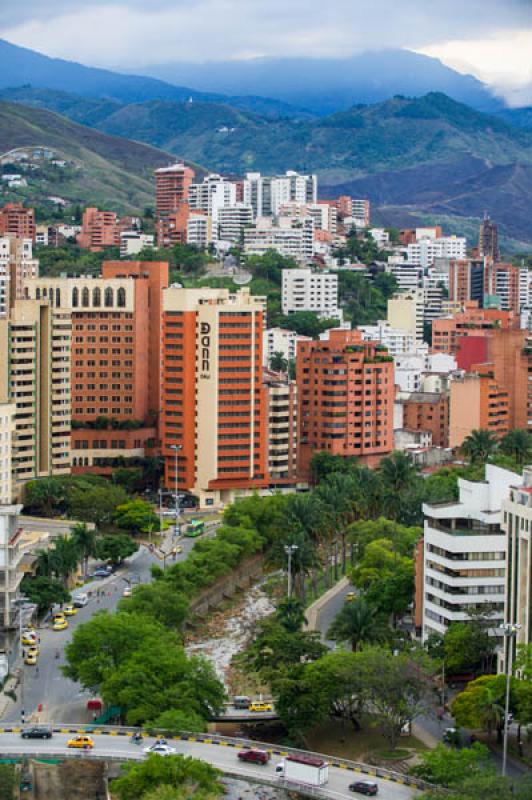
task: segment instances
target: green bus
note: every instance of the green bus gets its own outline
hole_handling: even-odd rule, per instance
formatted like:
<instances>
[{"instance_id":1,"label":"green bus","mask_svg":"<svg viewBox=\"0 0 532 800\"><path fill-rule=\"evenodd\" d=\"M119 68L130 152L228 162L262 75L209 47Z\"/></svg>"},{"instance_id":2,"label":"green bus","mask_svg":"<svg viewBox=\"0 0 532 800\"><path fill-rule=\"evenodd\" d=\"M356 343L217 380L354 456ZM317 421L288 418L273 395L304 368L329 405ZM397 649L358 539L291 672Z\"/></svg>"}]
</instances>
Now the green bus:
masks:
<instances>
[{"instance_id":1,"label":"green bus","mask_svg":"<svg viewBox=\"0 0 532 800\"><path fill-rule=\"evenodd\" d=\"M203 520L196 519L192 519L187 525L185 529L185 536L193 538L199 536L204 533L205 528L205 524Z\"/></svg>"}]
</instances>

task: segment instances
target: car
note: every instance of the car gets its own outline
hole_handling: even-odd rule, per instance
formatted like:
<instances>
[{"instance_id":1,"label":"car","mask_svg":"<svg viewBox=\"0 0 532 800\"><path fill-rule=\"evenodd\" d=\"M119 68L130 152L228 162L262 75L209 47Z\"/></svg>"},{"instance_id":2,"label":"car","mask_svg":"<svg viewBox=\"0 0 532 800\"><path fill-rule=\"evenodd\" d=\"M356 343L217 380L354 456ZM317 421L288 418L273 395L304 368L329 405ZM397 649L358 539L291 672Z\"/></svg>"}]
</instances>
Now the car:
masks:
<instances>
[{"instance_id":1,"label":"car","mask_svg":"<svg viewBox=\"0 0 532 800\"><path fill-rule=\"evenodd\" d=\"M172 553L178 554L183 552L183 547L180 545L176 545L173 549Z\"/></svg>"},{"instance_id":2,"label":"car","mask_svg":"<svg viewBox=\"0 0 532 800\"><path fill-rule=\"evenodd\" d=\"M53 623L52 630L57 631L62 631L68 628L68 622L64 617L60 619L58 619Z\"/></svg>"},{"instance_id":3,"label":"car","mask_svg":"<svg viewBox=\"0 0 532 800\"><path fill-rule=\"evenodd\" d=\"M26 650L26 656L31 655L33 655L38 656L40 652L39 646L35 645L30 645Z\"/></svg>"},{"instance_id":4,"label":"car","mask_svg":"<svg viewBox=\"0 0 532 800\"><path fill-rule=\"evenodd\" d=\"M34 725L24 729L21 733L21 737L24 739L36 738L37 739L48 739L52 738L52 725L42 725Z\"/></svg>"},{"instance_id":5,"label":"car","mask_svg":"<svg viewBox=\"0 0 532 800\"><path fill-rule=\"evenodd\" d=\"M56 621L60 621L65 619L65 616L63 611L59 611L61 612L54 612L52 615L52 620L55 624Z\"/></svg>"},{"instance_id":6,"label":"car","mask_svg":"<svg viewBox=\"0 0 532 800\"><path fill-rule=\"evenodd\" d=\"M94 578L102 578L109 577L112 573L111 569L105 568L98 568L92 573L91 577Z\"/></svg>"},{"instance_id":7,"label":"car","mask_svg":"<svg viewBox=\"0 0 532 800\"><path fill-rule=\"evenodd\" d=\"M131 597L132 595L132 588L130 587L125 587L122 594L123 597Z\"/></svg>"},{"instance_id":8,"label":"car","mask_svg":"<svg viewBox=\"0 0 532 800\"><path fill-rule=\"evenodd\" d=\"M250 704L252 700L247 696L233 696L233 707L237 709L249 709Z\"/></svg>"},{"instance_id":9,"label":"car","mask_svg":"<svg viewBox=\"0 0 532 800\"><path fill-rule=\"evenodd\" d=\"M27 653L25 657L24 662L26 665L36 665L37 663L37 654L33 653Z\"/></svg>"},{"instance_id":10,"label":"car","mask_svg":"<svg viewBox=\"0 0 532 800\"><path fill-rule=\"evenodd\" d=\"M256 702L250 702L249 709L250 712L273 712L273 706L271 703L254 701Z\"/></svg>"},{"instance_id":11,"label":"car","mask_svg":"<svg viewBox=\"0 0 532 800\"><path fill-rule=\"evenodd\" d=\"M349 784L349 791L356 793L362 794L368 796L376 796L378 793L378 786L375 782L368 780L360 780Z\"/></svg>"},{"instance_id":12,"label":"car","mask_svg":"<svg viewBox=\"0 0 532 800\"><path fill-rule=\"evenodd\" d=\"M73 616L77 614L78 613L77 609L74 604L70 604L65 606L64 605L63 612L65 616Z\"/></svg>"},{"instance_id":13,"label":"car","mask_svg":"<svg viewBox=\"0 0 532 800\"><path fill-rule=\"evenodd\" d=\"M88 595L84 593L78 593L72 597L74 607L79 608L85 607L88 603Z\"/></svg>"},{"instance_id":14,"label":"car","mask_svg":"<svg viewBox=\"0 0 532 800\"><path fill-rule=\"evenodd\" d=\"M254 763L267 764L270 759L271 755L268 751L252 748L239 751L237 755L238 759L242 761Z\"/></svg>"},{"instance_id":15,"label":"car","mask_svg":"<svg viewBox=\"0 0 532 800\"><path fill-rule=\"evenodd\" d=\"M94 741L90 736L82 734L74 737L67 741L67 748L88 749L92 749L94 746Z\"/></svg>"},{"instance_id":16,"label":"car","mask_svg":"<svg viewBox=\"0 0 532 800\"><path fill-rule=\"evenodd\" d=\"M162 756L168 756L172 755L176 753L176 749L166 744L158 744L156 743L148 747L144 748L143 752L147 754L154 754Z\"/></svg>"},{"instance_id":17,"label":"car","mask_svg":"<svg viewBox=\"0 0 532 800\"><path fill-rule=\"evenodd\" d=\"M31 646L37 644L37 634L33 632L25 632L22 634L21 641L22 645Z\"/></svg>"},{"instance_id":18,"label":"car","mask_svg":"<svg viewBox=\"0 0 532 800\"><path fill-rule=\"evenodd\" d=\"M356 595L354 591L349 591L345 596L345 601L347 602L351 602L355 600Z\"/></svg>"}]
</instances>

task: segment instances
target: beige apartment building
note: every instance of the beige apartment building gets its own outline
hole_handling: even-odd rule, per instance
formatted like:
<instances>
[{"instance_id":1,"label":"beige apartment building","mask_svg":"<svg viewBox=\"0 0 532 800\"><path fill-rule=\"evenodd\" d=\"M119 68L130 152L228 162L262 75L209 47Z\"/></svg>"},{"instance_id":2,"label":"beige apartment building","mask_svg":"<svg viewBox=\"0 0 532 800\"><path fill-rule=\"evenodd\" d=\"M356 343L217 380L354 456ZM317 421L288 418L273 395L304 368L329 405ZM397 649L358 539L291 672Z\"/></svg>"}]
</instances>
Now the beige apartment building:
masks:
<instances>
[{"instance_id":1,"label":"beige apartment building","mask_svg":"<svg viewBox=\"0 0 532 800\"><path fill-rule=\"evenodd\" d=\"M269 370L264 370L264 381L267 392L268 446L268 471L271 488L279 488L288 487L296 484L297 462L297 383Z\"/></svg>"},{"instance_id":2,"label":"beige apartment building","mask_svg":"<svg viewBox=\"0 0 532 800\"><path fill-rule=\"evenodd\" d=\"M528 466L523 470L523 485L511 487L510 496L503 504L503 517L502 526L507 538L507 567L506 578L505 623L519 625L514 644L532 645L532 467ZM500 659L499 670L504 671L505 662Z\"/></svg>"},{"instance_id":3,"label":"beige apartment building","mask_svg":"<svg viewBox=\"0 0 532 800\"><path fill-rule=\"evenodd\" d=\"M24 484L34 478L68 473L70 469L71 396L70 390L71 338L71 316L68 310L50 307L48 301L15 300L9 319L0 319L0 402L14 404L12 451L12 493L15 500L20 498Z\"/></svg>"},{"instance_id":4,"label":"beige apartment building","mask_svg":"<svg viewBox=\"0 0 532 800\"><path fill-rule=\"evenodd\" d=\"M0 403L0 506L11 504L12 494L12 466L11 459L14 428L15 405L8 403Z\"/></svg>"}]
</instances>

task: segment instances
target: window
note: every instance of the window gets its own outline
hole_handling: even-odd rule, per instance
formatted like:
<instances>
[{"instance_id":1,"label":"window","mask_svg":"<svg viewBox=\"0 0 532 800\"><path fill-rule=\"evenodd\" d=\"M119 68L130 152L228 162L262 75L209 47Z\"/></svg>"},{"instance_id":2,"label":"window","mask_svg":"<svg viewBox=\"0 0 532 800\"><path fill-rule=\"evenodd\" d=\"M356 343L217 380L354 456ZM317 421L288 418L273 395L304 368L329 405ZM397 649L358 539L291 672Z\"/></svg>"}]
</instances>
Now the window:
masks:
<instances>
[{"instance_id":1,"label":"window","mask_svg":"<svg viewBox=\"0 0 532 800\"><path fill-rule=\"evenodd\" d=\"M61 295L60 290L58 287L56 290L55 296L56 298L55 303L56 307L60 307L61 303Z\"/></svg>"},{"instance_id":2,"label":"window","mask_svg":"<svg viewBox=\"0 0 532 800\"><path fill-rule=\"evenodd\" d=\"M74 287L72 291L72 307L78 307L79 303L79 292L77 288L78 287Z\"/></svg>"},{"instance_id":3,"label":"window","mask_svg":"<svg viewBox=\"0 0 532 800\"><path fill-rule=\"evenodd\" d=\"M120 307L125 307L126 303L126 294L125 289L122 287L118 289L117 294L117 306Z\"/></svg>"},{"instance_id":4,"label":"window","mask_svg":"<svg viewBox=\"0 0 532 800\"><path fill-rule=\"evenodd\" d=\"M96 287L93 289L93 293L92 302L93 307L100 307L101 305L101 292L100 288ZM102 328L103 330L103 325Z\"/></svg>"},{"instance_id":5,"label":"window","mask_svg":"<svg viewBox=\"0 0 532 800\"><path fill-rule=\"evenodd\" d=\"M85 286L82 291L82 306L85 308L89 307L89 289Z\"/></svg>"},{"instance_id":6,"label":"window","mask_svg":"<svg viewBox=\"0 0 532 800\"><path fill-rule=\"evenodd\" d=\"M112 307L113 305L113 291L110 287L106 287L105 292L104 299L105 307Z\"/></svg>"}]
</instances>

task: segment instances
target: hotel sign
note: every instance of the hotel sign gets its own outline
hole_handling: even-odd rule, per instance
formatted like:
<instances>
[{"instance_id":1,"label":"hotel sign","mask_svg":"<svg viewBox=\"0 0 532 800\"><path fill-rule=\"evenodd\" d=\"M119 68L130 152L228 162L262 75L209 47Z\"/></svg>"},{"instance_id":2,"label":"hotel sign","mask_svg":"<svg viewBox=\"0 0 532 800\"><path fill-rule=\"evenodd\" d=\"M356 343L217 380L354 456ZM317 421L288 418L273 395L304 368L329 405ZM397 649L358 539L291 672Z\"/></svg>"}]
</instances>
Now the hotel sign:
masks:
<instances>
[{"instance_id":1,"label":"hotel sign","mask_svg":"<svg viewBox=\"0 0 532 800\"><path fill-rule=\"evenodd\" d=\"M211 342L211 324L206 322L201 322L200 327L200 361L201 363L200 378L205 379L210 379Z\"/></svg>"}]
</instances>

